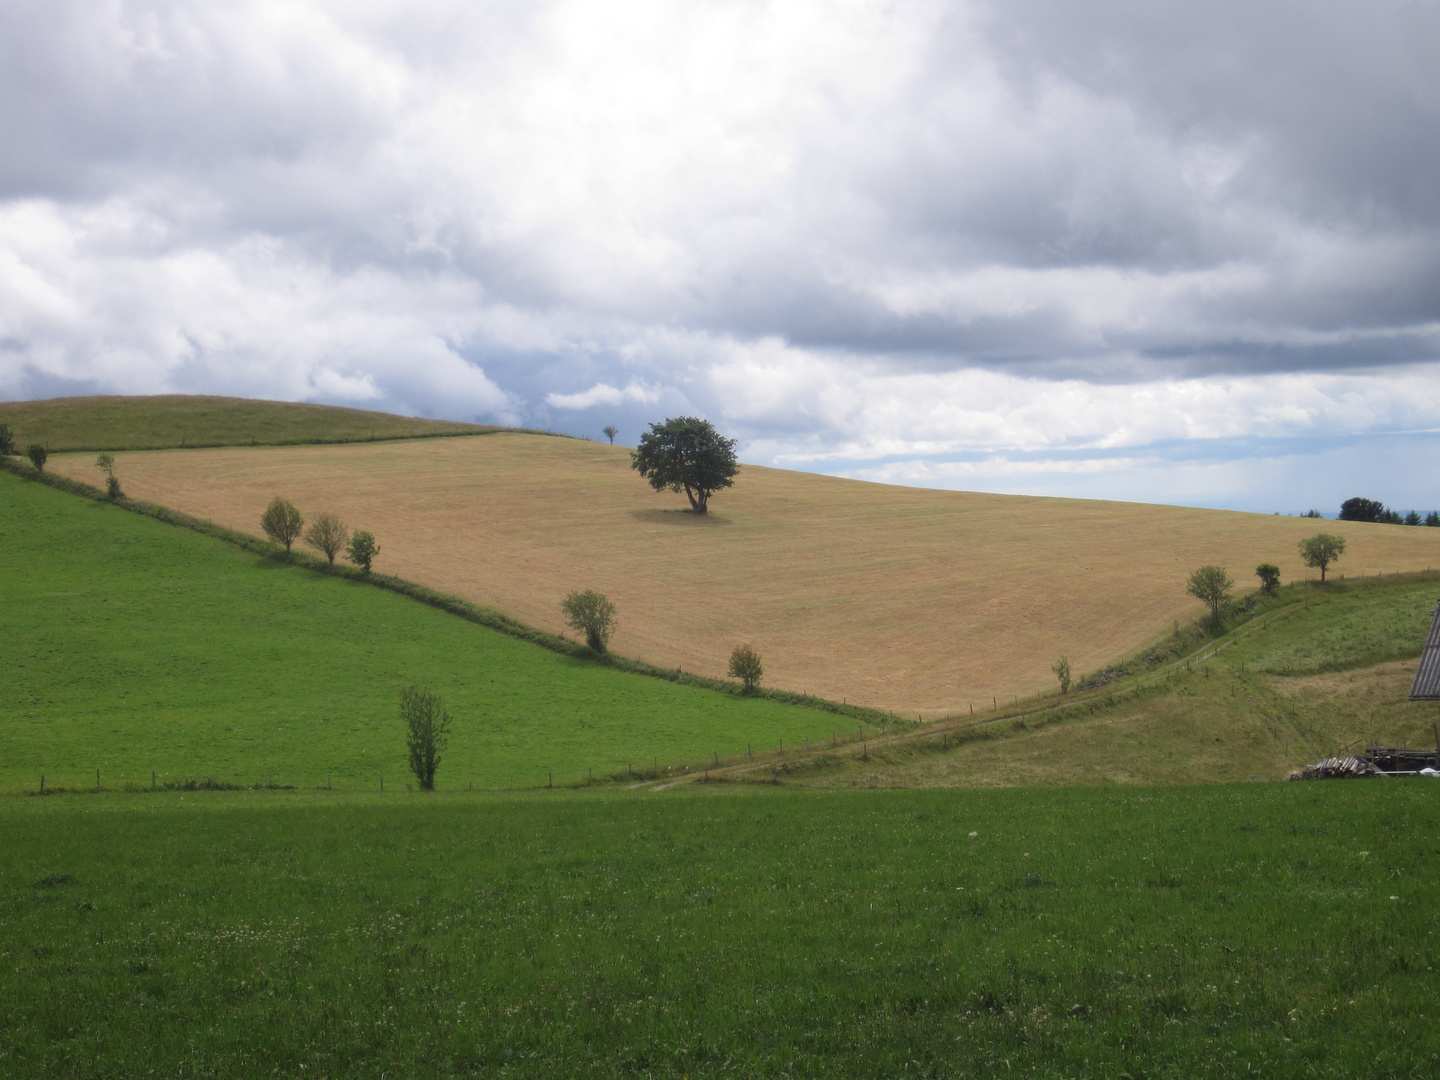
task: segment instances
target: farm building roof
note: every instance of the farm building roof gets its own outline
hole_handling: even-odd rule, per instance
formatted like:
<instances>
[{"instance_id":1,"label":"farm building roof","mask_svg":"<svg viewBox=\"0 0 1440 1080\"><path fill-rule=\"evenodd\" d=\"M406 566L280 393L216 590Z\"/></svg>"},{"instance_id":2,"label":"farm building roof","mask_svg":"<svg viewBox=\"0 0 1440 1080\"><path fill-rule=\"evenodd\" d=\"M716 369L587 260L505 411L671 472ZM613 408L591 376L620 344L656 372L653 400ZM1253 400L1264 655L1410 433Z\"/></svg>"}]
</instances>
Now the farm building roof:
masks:
<instances>
[{"instance_id":1,"label":"farm building roof","mask_svg":"<svg viewBox=\"0 0 1440 1080\"><path fill-rule=\"evenodd\" d=\"M1420 663L1409 695L1410 699L1440 700L1440 605L1437 606L1431 628L1424 646Z\"/></svg>"}]
</instances>

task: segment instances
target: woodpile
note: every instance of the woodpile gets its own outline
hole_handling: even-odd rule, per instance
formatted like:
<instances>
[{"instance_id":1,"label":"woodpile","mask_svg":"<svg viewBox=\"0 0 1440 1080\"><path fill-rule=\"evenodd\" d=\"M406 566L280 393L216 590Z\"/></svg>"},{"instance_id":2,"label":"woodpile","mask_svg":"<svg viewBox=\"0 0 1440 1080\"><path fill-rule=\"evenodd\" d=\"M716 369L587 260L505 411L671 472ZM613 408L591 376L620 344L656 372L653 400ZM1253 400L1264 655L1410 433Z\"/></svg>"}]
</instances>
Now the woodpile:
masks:
<instances>
[{"instance_id":1,"label":"woodpile","mask_svg":"<svg viewBox=\"0 0 1440 1080\"><path fill-rule=\"evenodd\" d=\"M1440 776L1440 731L1437 731L1437 748L1433 750L1394 749L1374 746L1366 754L1356 757L1332 757L1294 770L1287 776L1286 780L1300 780L1388 776Z\"/></svg>"},{"instance_id":2,"label":"woodpile","mask_svg":"<svg viewBox=\"0 0 1440 1080\"><path fill-rule=\"evenodd\" d=\"M1314 764L1297 768L1287 775L1286 779L1290 781L1382 776L1386 774L1368 759L1352 757L1334 757L1324 759Z\"/></svg>"}]
</instances>

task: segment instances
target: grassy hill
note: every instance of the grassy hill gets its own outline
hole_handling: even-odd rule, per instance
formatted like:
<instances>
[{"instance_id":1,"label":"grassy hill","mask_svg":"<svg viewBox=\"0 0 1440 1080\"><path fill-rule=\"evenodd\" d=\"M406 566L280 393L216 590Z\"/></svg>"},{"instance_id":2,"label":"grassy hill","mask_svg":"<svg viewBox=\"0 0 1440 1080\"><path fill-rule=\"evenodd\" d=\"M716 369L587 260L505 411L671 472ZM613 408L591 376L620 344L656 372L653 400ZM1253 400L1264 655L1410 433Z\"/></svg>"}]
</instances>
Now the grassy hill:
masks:
<instances>
[{"instance_id":1,"label":"grassy hill","mask_svg":"<svg viewBox=\"0 0 1440 1080\"><path fill-rule=\"evenodd\" d=\"M230 784L276 783L375 787L405 783L407 775L397 702L401 687L427 683L443 695L456 725L440 774L441 785L530 786L584 779L673 764L828 736L840 721L826 713L630 675L530 645L377 588L284 565L174 526L0 473L0 637L5 649L5 678L0 690L0 789L33 790L44 773L49 787L93 787L97 768L105 785L161 783L210 778Z\"/></svg>"},{"instance_id":2,"label":"grassy hill","mask_svg":"<svg viewBox=\"0 0 1440 1080\"><path fill-rule=\"evenodd\" d=\"M1058 710L1043 711L1061 700L1020 702L1017 717L970 728L942 724L923 732L870 742L862 760L856 751L786 755L786 782L849 786L973 786L1069 783L1194 783L1281 779L1295 766L1374 744L1434 748L1440 709L1434 702L1411 702L1407 697L1440 590L1440 575L1414 577L1289 588L1270 607L1272 616L1246 626L1197 655L1205 659L1156 673L1120 679Z\"/></svg>"},{"instance_id":3,"label":"grassy hill","mask_svg":"<svg viewBox=\"0 0 1440 1080\"><path fill-rule=\"evenodd\" d=\"M1300 564L1296 543L1321 528L1346 535L1350 548L1333 572L1348 577L1440 568L1440 529L1334 522L1163 506L911 489L749 466L702 518L683 511L684 495L656 494L631 470L626 449L583 441L504 433L487 437L322 447L248 448L121 455L117 472L130 494L256 534L260 512L274 495L283 493L308 514L328 509L380 536L384 570L466 598L552 632L563 630L558 603L571 589L598 588L619 607L616 652L719 677L735 644L749 641L764 657L767 685L934 719L1053 689L1052 663L1065 654L1077 673L1099 669L1189 623L1204 609L1184 592L1187 575L1202 563L1225 565L1245 590L1259 562L1277 563L1289 582L1315 575ZM94 481L98 476L88 456L56 459L51 467Z\"/></svg>"},{"instance_id":4,"label":"grassy hill","mask_svg":"<svg viewBox=\"0 0 1440 1080\"><path fill-rule=\"evenodd\" d=\"M400 416L388 413L322 405L195 395L159 395L151 396L93 396L0 403L0 424L8 424L19 448L38 442L52 452L71 450L118 450L235 445L269 445L333 443L485 433L499 429L490 426Z\"/></svg>"},{"instance_id":5,"label":"grassy hill","mask_svg":"<svg viewBox=\"0 0 1440 1080\"><path fill-rule=\"evenodd\" d=\"M1432 781L1195 788L868 792L673 789L663 793L375 796L257 792L0 799L0 1016L0 1073L9 1076L296 1076L727 1077L936 1076L1415 1077L1433 1074L1440 957L1431 927L1440 878Z\"/></svg>"}]
</instances>

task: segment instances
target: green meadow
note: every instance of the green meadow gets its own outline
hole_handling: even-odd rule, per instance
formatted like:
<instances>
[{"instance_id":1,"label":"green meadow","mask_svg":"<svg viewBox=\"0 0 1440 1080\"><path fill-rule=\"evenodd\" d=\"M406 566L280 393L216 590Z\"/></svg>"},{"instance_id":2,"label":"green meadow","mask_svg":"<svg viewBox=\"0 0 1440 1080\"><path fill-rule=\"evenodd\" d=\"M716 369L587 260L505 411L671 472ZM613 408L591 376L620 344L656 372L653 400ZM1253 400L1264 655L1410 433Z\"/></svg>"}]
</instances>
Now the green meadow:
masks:
<instances>
[{"instance_id":1,"label":"green meadow","mask_svg":"<svg viewBox=\"0 0 1440 1080\"><path fill-rule=\"evenodd\" d=\"M0 800L0 1074L11 1076L395 1077L399 1076L1432 1077L1440 1068L1435 900L1440 893L1440 792L1426 779L1322 784L869 792L687 786L662 792L539 792L530 794L142 793Z\"/></svg>"},{"instance_id":2,"label":"green meadow","mask_svg":"<svg viewBox=\"0 0 1440 1080\"><path fill-rule=\"evenodd\" d=\"M222 784L363 787L404 784L408 778L397 694L407 684L428 685L444 696L454 732L438 776L441 787L566 784L675 767L829 736L840 720L823 712L631 675L545 650L372 586L315 573L120 509L0 473L0 635L6 654L0 789L73 788L117 787L213 780Z\"/></svg>"},{"instance_id":3,"label":"green meadow","mask_svg":"<svg viewBox=\"0 0 1440 1080\"><path fill-rule=\"evenodd\" d=\"M199 446L352 442L385 439L480 434L498 429L490 426L436 420L330 406L197 395L135 396L95 396L0 403L0 424L8 425L19 449L38 442L52 452L63 450L127 450Z\"/></svg>"}]
</instances>

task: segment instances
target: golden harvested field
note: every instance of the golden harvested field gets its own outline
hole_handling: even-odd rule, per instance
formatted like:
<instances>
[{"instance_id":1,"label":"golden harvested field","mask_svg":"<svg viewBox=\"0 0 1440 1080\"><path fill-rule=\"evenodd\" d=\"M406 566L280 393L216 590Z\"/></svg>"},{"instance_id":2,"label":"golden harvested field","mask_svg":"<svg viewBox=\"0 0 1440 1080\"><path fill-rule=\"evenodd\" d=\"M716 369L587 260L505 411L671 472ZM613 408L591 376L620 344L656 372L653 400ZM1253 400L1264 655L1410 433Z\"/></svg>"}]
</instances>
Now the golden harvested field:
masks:
<instances>
[{"instance_id":1,"label":"golden harvested field","mask_svg":"<svg viewBox=\"0 0 1440 1080\"><path fill-rule=\"evenodd\" d=\"M551 631L564 630L558 603L572 589L597 588L617 603L620 624L610 647L653 663L723 677L731 647L747 640L764 656L766 684L931 718L1053 688L1052 662L1067 654L1078 676L1145 646L1203 611L1184 591L1188 573L1205 562L1225 565L1244 591L1260 561L1279 564L1286 582L1316 575L1299 564L1297 541L1320 530L1346 535L1350 549L1332 573L1371 574L1440 566L1440 529L1349 523L1137 504L964 493L897 487L747 466L704 518L686 512L684 495L656 494L630 468L626 448L540 435L499 433L469 438L350 445L145 452L120 455L116 471L128 494L259 535L259 515L274 494L286 496L308 515L327 509L376 534L383 548L375 568L456 594ZM93 483L100 478L90 457L55 457L50 467Z\"/></svg>"}]
</instances>

